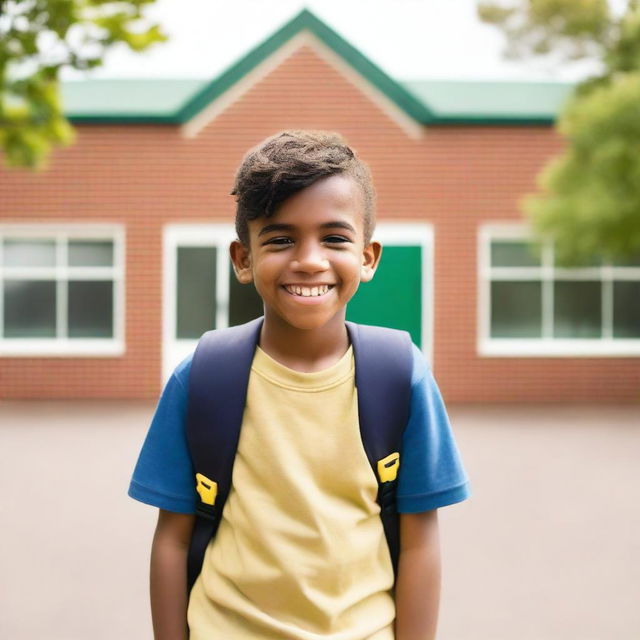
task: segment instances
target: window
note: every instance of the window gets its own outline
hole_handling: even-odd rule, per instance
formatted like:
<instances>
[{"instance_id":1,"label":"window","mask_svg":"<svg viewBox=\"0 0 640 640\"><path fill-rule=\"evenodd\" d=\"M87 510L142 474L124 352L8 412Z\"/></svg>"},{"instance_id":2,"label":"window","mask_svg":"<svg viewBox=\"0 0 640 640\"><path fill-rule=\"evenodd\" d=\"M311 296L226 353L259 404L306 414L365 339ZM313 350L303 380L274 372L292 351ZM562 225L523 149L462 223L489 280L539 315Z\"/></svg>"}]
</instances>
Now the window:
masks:
<instances>
[{"instance_id":1,"label":"window","mask_svg":"<svg viewBox=\"0 0 640 640\"><path fill-rule=\"evenodd\" d=\"M260 316L263 312L262 302L253 286L242 286L237 280L227 256L227 246L185 246L177 246L176 265L176 339L197 339L205 332L216 327L238 325ZM226 281L226 289L225 300L218 294L218 270L222 271L222 276ZM224 266L218 266L218 256L220 252L225 259ZM219 311L225 311L227 316L220 320Z\"/></svg>"},{"instance_id":2,"label":"window","mask_svg":"<svg viewBox=\"0 0 640 640\"><path fill-rule=\"evenodd\" d=\"M635 356L640 354L640 258L612 265L598 261L576 268L564 268L555 263L553 246L549 243L542 246L539 252L535 251L522 227L505 225L483 227L480 236L480 333L479 350L482 355L529 355L533 356L574 355L596 355Z\"/></svg>"},{"instance_id":3,"label":"window","mask_svg":"<svg viewBox=\"0 0 640 640\"><path fill-rule=\"evenodd\" d=\"M228 257L228 246L235 237L235 228L228 224L190 225L175 224L164 228L164 301L163 378L167 379L175 366L194 349L198 338L208 330L243 323L262 314L262 304L253 286L243 286L237 282Z\"/></svg>"},{"instance_id":4,"label":"window","mask_svg":"<svg viewBox=\"0 0 640 640\"><path fill-rule=\"evenodd\" d=\"M92 225L55 226L33 225L1 225L0 230L0 353L4 355L111 355L123 352L122 302L123 298L123 233L121 228Z\"/></svg>"}]
</instances>

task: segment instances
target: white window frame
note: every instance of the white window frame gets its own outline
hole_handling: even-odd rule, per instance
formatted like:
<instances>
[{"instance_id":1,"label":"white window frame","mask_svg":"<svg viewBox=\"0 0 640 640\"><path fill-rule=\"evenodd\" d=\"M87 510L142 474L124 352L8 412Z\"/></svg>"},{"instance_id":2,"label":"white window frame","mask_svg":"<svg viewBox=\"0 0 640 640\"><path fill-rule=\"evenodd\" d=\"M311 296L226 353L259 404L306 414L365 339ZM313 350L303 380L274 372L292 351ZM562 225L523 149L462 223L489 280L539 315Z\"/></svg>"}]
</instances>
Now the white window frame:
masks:
<instances>
[{"instance_id":1,"label":"white window frame","mask_svg":"<svg viewBox=\"0 0 640 640\"><path fill-rule=\"evenodd\" d=\"M165 226L163 236L163 343L162 370L163 382L168 379L178 361L193 351L198 341L194 339L176 340L176 259L178 246L213 246L217 247L216 278L216 328L228 327L229 291L229 272L228 249L231 242L236 239L235 225L224 223L206 224L170 224ZM433 227L429 224L410 221L400 221L392 223L378 223L373 237L383 244L398 246L420 246L422 261L422 312L421 321L422 349L428 362L433 366Z\"/></svg>"},{"instance_id":2,"label":"white window frame","mask_svg":"<svg viewBox=\"0 0 640 640\"><path fill-rule=\"evenodd\" d=\"M612 338L613 280L640 281L640 267L617 267L609 265L569 269L554 266L553 247L545 244L542 251L542 265L533 267L491 267L491 240L531 241L532 235L527 224L489 223L480 227L478 237L478 334L477 351L479 356L522 357L637 357L640 353L640 339ZM491 284L493 276L499 276L501 280L511 279L515 280L528 279L542 281L542 320L543 338L496 338L490 336ZM603 337L586 339L554 338L551 334L553 319L553 285L556 280L597 281L602 282Z\"/></svg>"},{"instance_id":3,"label":"white window frame","mask_svg":"<svg viewBox=\"0 0 640 640\"><path fill-rule=\"evenodd\" d=\"M106 357L123 355L125 351L125 313L124 309L125 291L125 232L123 224L48 224L30 223L26 224L0 224L0 356L23 357ZM57 338L4 338L4 280L12 278L45 278L57 282L56 311ZM84 280L111 280L113 284L113 324L114 334L112 338L70 338L66 336L67 327L65 287L61 284L79 276ZM56 265L49 267L4 267L2 255L4 238L54 240L56 247ZM68 267L66 257L67 241L75 239L105 240L114 242L114 266L88 267Z\"/></svg>"},{"instance_id":4,"label":"white window frame","mask_svg":"<svg viewBox=\"0 0 640 640\"><path fill-rule=\"evenodd\" d=\"M177 261L177 248L181 246L195 247L203 246L216 248L216 316L215 323L217 328L224 328L228 326L229 291L229 270L228 249L231 242L236 239L234 224L222 223L212 223L210 224L169 224L164 227L163 236L163 331L162 378L165 382L170 376L177 361L188 355L196 347L197 339L176 339Z\"/></svg>"}]
</instances>

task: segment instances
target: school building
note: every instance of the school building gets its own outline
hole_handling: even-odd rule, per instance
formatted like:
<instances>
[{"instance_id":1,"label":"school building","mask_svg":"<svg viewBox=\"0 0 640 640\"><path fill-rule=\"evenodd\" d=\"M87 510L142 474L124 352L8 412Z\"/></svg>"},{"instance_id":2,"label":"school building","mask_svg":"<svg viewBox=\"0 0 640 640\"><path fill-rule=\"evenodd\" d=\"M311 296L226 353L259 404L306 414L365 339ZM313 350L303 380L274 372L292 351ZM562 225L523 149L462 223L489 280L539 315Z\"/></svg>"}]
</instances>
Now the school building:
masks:
<instances>
[{"instance_id":1,"label":"school building","mask_svg":"<svg viewBox=\"0 0 640 640\"><path fill-rule=\"evenodd\" d=\"M78 132L75 145L56 152L44 172L0 168L0 398L155 398L172 367L189 352L204 330L239 323L262 313L254 289L237 285L230 269L226 248L233 237L234 200L229 194L235 170L246 150L269 135L289 127L340 131L371 167L378 195L378 237L385 245L382 264L373 282L363 285L347 311L350 319L408 329L426 354L448 402L638 402L640 398L640 261L564 270L555 265L552 245L537 256L528 250L529 230L518 206L522 196L534 191L537 172L563 145L551 125L571 86L549 83L401 82L387 74L306 9L214 80L102 80L67 83L64 88L66 109Z\"/></svg>"}]
</instances>

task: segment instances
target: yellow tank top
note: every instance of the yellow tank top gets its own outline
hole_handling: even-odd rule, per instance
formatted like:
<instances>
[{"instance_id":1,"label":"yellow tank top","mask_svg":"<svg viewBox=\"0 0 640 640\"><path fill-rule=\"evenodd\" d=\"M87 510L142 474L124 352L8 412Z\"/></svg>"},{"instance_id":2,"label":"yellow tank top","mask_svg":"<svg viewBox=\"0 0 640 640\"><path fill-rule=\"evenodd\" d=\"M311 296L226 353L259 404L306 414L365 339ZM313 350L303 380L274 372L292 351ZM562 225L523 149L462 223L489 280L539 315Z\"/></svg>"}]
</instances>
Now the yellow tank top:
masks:
<instances>
[{"instance_id":1,"label":"yellow tank top","mask_svg":"<svg viewBox=\"0 0 640 640\"><path fill-rule=\"evenodd\" d=\"M241 434L233 472L232 485L217 535L208 546L201 573L191 593L188 612L191 640L392 640L395 609L392 595L393 571L376 500L377 482L364 451L359 430L352 349L330 369L305 374L286 368L258 348L253 361Z\"/></svg>"}]
</instances>

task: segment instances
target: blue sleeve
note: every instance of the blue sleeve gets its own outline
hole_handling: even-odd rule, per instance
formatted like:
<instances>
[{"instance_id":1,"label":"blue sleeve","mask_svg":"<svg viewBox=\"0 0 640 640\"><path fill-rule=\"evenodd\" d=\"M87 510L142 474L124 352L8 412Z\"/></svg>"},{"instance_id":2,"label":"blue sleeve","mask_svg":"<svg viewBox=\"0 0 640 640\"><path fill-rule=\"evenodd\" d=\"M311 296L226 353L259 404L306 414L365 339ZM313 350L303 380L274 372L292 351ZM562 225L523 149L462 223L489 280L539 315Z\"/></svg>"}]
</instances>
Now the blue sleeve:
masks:
<instances>
[{"instance_id":1,"label":"blue sleeve","mask_svg":"<svg viewBox=\"0 0 640 640\"><path fill-rule=\"evenodd\" d=\"M188 382L191 360L190 356L177 367L163 391L135 468L128 492L129 496L144 503L166 510L179 513L194 513L197 495L195 489L194 473L186 439L185 427Z\"/></svg>"},{"instance_id":2,"label":"blue sleeve","mask_svg":"<svg viewBox=\"0 0 640 640\"><path fill-rule=\"evenodd\" d=\"M469 485L452 432L441 395L430 370L421 352L414 345L414 364L412 380L412 394L409 420L404 432L397 493L397 510L402 513L419 513L462 501L469 496Z\"/></svg>"}]
</instances>

